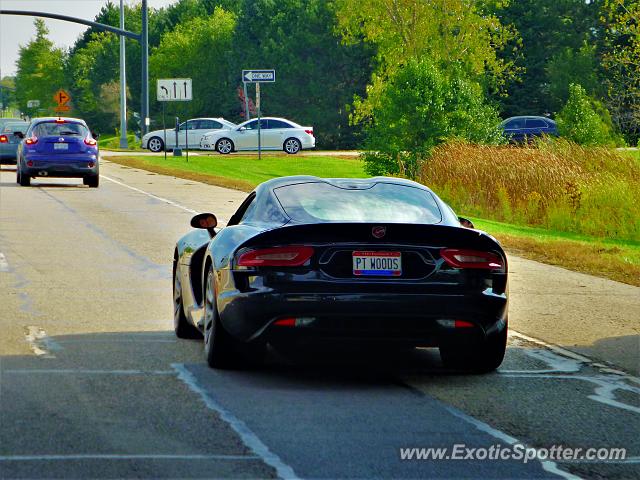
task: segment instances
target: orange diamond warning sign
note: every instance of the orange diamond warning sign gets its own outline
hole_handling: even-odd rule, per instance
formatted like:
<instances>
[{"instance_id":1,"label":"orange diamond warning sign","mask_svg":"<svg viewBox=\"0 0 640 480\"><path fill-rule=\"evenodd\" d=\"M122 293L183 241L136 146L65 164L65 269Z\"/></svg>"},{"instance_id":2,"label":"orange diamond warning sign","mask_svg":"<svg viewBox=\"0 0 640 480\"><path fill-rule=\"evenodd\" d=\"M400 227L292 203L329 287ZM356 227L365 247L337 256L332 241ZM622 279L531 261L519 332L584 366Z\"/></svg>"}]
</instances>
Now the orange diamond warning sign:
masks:
<instances>
[{"instance_id":1,"label":"orange diamond warning sign","mask_svg":"<svg viewBox=\"0 0 640 480\"><path fill-rule=\"evenodd\" d=\"M57 104L55 111L59 112L68 111L71 109L67 104L71 98L69 94L63 89L59 89L54 95L53 99Z\"/></svg>"}]
</instances>

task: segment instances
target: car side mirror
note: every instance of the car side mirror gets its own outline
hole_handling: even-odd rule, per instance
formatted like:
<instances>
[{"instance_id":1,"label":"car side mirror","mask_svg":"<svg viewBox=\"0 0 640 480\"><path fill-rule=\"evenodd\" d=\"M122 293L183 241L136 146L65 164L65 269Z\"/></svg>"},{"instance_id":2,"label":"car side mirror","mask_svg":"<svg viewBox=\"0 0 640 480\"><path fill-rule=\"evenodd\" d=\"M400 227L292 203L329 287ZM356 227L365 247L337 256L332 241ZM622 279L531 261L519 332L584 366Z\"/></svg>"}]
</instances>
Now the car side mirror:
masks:
<instances>
[{"instance_id":1,"label":"car side mirror","mask_svg":"<svg viewBox=\"0 0 640 480\"><path fill-rule=\"evenodd\" d=\"M13 135L21 139L24 139L24 133L19 131L17 131L13 133Z\"/></svg>"},{"instance_id":2,"label":"car side mirror","mask_svg":"<svg viewBox=\"0 0 640 480\"><path fill-rule=\"evenodd\" d=\"M463 217L458 217L458 219L461 225L466 228L473 229L475 228L473 222L470 221L470 220Z\"/></svg>"},{"instance_id":3,"label":"car side mirror","mask_svg":"<svg viewBox=\"0 0 640 480\"><path fill-rule=\"evenodd\" d=\"M206 229L210 233L211 237L216 235L215 228L217 225L217 219L215 215L211 213L203 213L193 216L190 223L192 228Z\"/></svg>"},{"instance_id":4,"label":"car side mirror","mask_svg":"<svg viewBox=\"0 0 640 480\"><path fill-rule=\"evenodd\" d=\"M239 132L243 132L247 130L247 128L243 126L241 127L239 127L238 130Z\"/></svg>"}]
</instances>

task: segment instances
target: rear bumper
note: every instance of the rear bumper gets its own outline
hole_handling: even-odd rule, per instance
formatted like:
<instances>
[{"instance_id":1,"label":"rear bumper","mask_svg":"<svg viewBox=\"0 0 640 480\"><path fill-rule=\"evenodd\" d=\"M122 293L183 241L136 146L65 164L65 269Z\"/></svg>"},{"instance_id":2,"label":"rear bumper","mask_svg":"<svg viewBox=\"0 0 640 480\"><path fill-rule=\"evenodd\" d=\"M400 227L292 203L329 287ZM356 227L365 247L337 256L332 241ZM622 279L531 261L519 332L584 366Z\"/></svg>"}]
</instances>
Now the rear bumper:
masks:
<instances>
[{"instance_id":1,"label":"rear bumper","mask_svg":"<svg viewBox=\"0 0 640 480\"><path fill-rule=\"evenodd\" d=\"M507 295L495 295L487 291L473 295L400 294L368 293L362 294L290 293L257 292L229 294L218 298L220 318L226 330L243 341L259 339L276 342L334 342L339 341L399 343L409 345L436 346L448 343L475 343L500 332L506 327L508 303ZM288 327L274 325L274 321L284 317L297 317L303 319L304 325ZM474 327L456 328L442 320L464 320L472 323Z\"/></svg>"},{"instance_id":2,"label":"rear bumper","mask_svg":"<svg viewBox=\"0 0 640 480\"><path fill-rule=\"evenodd\" d=\"M54 160L47 158L29 157L28 160L33 162L33 166L27 166L25 161L21 166L22 173L34 177L48 176L55 177L82 177L98 175L99 171L99 162L95 155L83 155L81 156L72 156L57 158ZM93 162L92 168L88 165Z\"/></svg>"}]
</instances>

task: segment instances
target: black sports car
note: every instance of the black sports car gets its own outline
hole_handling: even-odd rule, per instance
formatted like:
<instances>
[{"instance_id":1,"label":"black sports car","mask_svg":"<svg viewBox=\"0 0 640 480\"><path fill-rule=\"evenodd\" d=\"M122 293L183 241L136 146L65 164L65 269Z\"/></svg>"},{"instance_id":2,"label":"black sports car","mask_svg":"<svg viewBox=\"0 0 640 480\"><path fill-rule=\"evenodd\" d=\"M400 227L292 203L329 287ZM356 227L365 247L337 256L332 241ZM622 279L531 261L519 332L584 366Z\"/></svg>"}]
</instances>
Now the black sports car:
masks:
<instances>
[{"instance_id":1,"label":"black sports car","mask_svg":"<svg viewBox=\"0 0 640 480\"><path fill-rule=\"evenodd\" d=\"M218 230L215 215L208 213L197 215L191 220L192 231L179 240L174 251L174 327L177 336L183 338L203 335L207 362L212 368L236 367L242 361L259 358L268 342L276 349L311 344L328 347L345 342L374 345L378 348L438 346L445 366L480 372L491 371L499 366L506 352L508 293L506 254L492 236L474 229L470 221L457 217L450 207L425 186L408 180L383 177L364 179L324 179L308 176L281 177L262 183L244 201L225 227Z\"/></svg>"}]
</instances>

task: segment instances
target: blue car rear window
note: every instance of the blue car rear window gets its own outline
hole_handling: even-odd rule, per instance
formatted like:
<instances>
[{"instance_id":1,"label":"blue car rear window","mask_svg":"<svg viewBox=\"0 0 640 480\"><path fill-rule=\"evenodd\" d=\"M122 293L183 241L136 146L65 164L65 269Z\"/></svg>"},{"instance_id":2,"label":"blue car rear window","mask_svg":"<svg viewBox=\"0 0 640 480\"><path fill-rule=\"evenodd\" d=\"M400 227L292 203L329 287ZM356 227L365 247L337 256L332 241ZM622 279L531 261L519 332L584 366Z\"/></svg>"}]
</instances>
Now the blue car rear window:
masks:
<instances>
[{"instance_id":1,"label":"blue car rear window","mask_svg":"<svg viewBox=\"0 0 640 480\"><path fill-rule=\"evenodd\" d=\"M83 124L68 122L60 123L51 121L53 122L44 122L37 124L34 128L33 132L36 137L55 136L80 136L84 137L88 135L88 130Z\"/></svg>"},{"instance_id":2,"label":"blue car rear window","mask_svg":"<svg viewBox=\"0 0 640 480\"><path fill-rule=\"evenodd\" d=\"M419 188L389 183L377 183L367 188L344 188L321 182L311 182L285 186L274 189L275 194L288 216L295 221L305 223L328 222L368 222L434 224L442 221L442 215L434 196L429 192Z\"/></svg>"}]
</instances>

